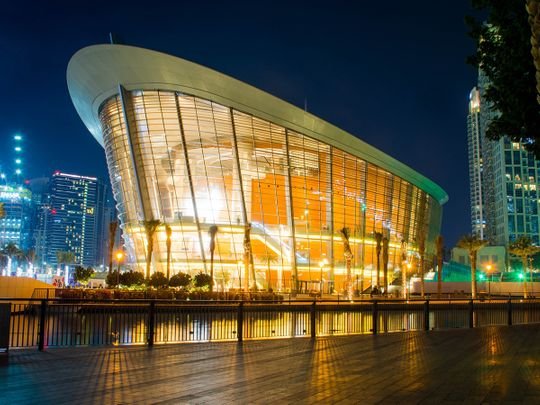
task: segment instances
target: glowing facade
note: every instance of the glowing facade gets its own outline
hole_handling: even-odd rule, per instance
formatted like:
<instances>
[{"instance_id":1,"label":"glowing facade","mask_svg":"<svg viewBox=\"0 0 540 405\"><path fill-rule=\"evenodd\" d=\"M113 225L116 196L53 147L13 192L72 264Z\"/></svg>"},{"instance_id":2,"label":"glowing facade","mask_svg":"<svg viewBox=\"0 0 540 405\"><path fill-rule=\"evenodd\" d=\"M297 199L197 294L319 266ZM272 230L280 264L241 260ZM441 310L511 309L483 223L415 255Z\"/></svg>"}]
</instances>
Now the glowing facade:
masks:
<instances>
[{"instance_id":1,"label":"glowing facade","mask_svg":"<svg viewBox=\"0 0 540 405\"><path fill-rule=\"evenodd\" d=\"M68 68L68 86L75 106L88 128L104 147L127 250L134 265L140 270L144 268L147 243L144 222L155 218L163 223L155 233L153 271L166 271L167 254L165 223L172 229L171 272L209 272L211 239L208 231L217 225L213 266L217 286L234 287L255 280L260 287L294 288L294 279L304 286L323 281L339 287L348 271L357 286L377 283L375 231L389 239L389 273L391 282L393 272L416 255L420 238L425 237L428 252L433 252L433 242L440 229L442 205L448 198L443 190L411 169L347 133L299 109L243 83L208 69L168 55L128 46L101 45L83 49L73 57Z\"/></svg>"}]
</instances>

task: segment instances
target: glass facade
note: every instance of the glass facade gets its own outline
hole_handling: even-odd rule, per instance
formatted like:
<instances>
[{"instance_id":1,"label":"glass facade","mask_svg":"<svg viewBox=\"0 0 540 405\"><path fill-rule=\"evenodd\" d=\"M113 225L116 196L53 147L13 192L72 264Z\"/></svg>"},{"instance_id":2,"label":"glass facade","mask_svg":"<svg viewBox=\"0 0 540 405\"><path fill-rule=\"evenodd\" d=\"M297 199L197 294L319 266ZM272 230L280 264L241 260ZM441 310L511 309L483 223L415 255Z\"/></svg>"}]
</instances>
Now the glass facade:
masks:
<instances>
[{"instance_id":1,"label":"glass facade","mask_svg":"<svg viewBox=\"0 0 540 405\"><path fill-rule=\"evenodd\" d=\"M476 130L480 143L479 153L476 161L470 159L470 174L473 233L478 234L474 225L478 224L474 209L479 200L482 205L482 213L485 226L483 237L495 245L506 245L522 236L528 236L536 245L540 245L539 212L539 202L537 190L540 186L540 163L531 152L527 151L523 142L513 142L507 136L495 141L487 138L486 131L491 121L496 117L497 113L485 98L485 92L489 86L489 82L481 70L479 74L478 99L479 118ZM480 177L473 177L477 162L482 163ZM476 198L480 195L481 199Z\"/></svg>"},{"instance_id":2,"label":"glass facade","mask_svg":"<svg viewBox=\"0 0 540 405\"><path fill-rule=\"evenodd\" d=\"M171 274L209 272L210 260L210 226L217 226L213 269L217 287L236 288L254 280L259 288L292 289L297 279L300 286L322 285L339 289L345 281L348 262L353 281L364 288L377 281L377 268L375 232L380 232L389 239L389 282L402 265L404 244L408 261L417 261L417 242L424 234L428 253L433 251L433 241L439 232L441 217L441 205L423 190L383 169L344 151L279 125L208 100L173 91L138 90L126 91L105 101L99 111L107 162L130 262L140 271L144 271L147 245L144 220L157 219L162 223L155 234L152 270L166 272L167 254L165 224L172 227ZM348 230L348 241L342 236L344 227Z\"/></svg>"}]
</instances>

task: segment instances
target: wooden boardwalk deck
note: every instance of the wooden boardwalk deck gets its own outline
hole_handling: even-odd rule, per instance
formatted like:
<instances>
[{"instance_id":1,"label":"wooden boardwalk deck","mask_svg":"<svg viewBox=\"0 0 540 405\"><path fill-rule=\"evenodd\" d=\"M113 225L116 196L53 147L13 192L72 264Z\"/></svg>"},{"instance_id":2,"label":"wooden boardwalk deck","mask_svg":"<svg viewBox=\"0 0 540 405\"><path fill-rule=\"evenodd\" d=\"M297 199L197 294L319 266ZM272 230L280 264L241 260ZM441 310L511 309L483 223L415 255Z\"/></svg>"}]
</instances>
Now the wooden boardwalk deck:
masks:
<instances>
[{"instance_id":1,"label":"wooden boardwalk deck","mask_svg":"<svg viewBox=\"0 0 540 405\"><path fill-rule=\"evenodd\" d=\"M144 347L130 347L53 349L42 352L31 350L13 350L0 366L0 404L216 404L359 403L363 404L378 403L431 404L450 403L540 403L540 325L530 325L427 332L421 332L311 339L306 338L228 343L207 343Z\"/></svg>"}]
</instances>

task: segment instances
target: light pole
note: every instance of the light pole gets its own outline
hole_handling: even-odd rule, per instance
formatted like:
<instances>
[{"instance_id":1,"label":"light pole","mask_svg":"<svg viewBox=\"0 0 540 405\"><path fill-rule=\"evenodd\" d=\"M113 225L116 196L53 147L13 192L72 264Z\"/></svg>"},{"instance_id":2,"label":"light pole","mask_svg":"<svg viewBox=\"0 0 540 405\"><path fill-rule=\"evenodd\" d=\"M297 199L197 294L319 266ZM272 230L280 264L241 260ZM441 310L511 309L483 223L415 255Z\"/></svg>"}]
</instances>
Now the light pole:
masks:
<instances>
[{"instance_id":1,"label":"light pole","mask_svg":"<svg viewBox=\"0 0 540 405\"><path fill-rule=\"evenodd\" d=\"M488 294L490 300L491 298L491 274L492 266L491 264L487 264L486 267L486 271L488 278Z\"/></svg>"},{"instance_id":2,"label":"light pole","mask_svg":"<svg viewBox=\"0 0 540 405\"><path fill-rule=\"evenodd\" d=\"M122 251L118 251L116 252L117 266L117 288L119 288L119 284L121 263L124 257L124 253Z\"/></svg>"}]
</instances>

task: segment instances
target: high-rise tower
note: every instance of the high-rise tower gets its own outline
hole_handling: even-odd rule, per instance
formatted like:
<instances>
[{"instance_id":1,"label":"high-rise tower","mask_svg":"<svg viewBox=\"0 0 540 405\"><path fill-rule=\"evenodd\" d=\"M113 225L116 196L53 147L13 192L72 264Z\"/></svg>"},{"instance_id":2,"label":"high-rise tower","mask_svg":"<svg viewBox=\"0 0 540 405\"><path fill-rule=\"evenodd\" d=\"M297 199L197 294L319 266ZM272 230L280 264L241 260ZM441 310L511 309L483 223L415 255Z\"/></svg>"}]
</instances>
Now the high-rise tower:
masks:
<instances>
[{"instance_id":1,"label":"high-rise tower","mask_svg":"<svg viewBox=\"0 0 540 405\"><path fill-rule=\"evenodd\" d=\"M525 149L525 140L521 142L513 142L507 136L497 140L489 140L486 135L486 130L497 113L485 99L485 93L490 83L480 71L478 86L471 93L468 120L469 166L471 197L471 215L472 233L497 245L505 245L523 235L531 238L536 245L540 243L537 190L540 186L540 161L534 158L533 154ZM483 233L480 232L480 225L483 229Z\"/></svg>"},{"instance_id":2,"label":"high-rise tower","mask_svg":"<svg viewBox=\"0 0 540 405\"><path fill-rule=\"evenodd\" d=\"M47 264L57 265L57 252L62 251L72 252L75 257L75 263L86 266L93 266L101 261L97 254L101 251L98 246L101 242L105 197L105 185L96 178L65 173L55 172L50 179L49 188L49 211L47 217L47 241L46 258Z\"/></svg>"},{"instance_id":3,"label":"high-rise tower","mask_svg":"<svg viewBox=\"0 0 540 405\"><path fill-rule=\"evenodd\" d=\"M468 140L469 173L470 181L470 194L471 216L471 222L472 234L484 240L485 223L484 214L484 203L482 189L482 176L483 168L481 144L480 115L480 93L475 86L470 92L469 111L467 118Z\"/></svg>"}]
</instances>

